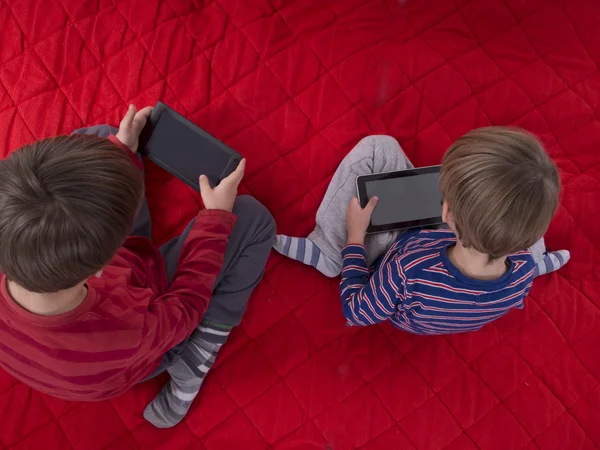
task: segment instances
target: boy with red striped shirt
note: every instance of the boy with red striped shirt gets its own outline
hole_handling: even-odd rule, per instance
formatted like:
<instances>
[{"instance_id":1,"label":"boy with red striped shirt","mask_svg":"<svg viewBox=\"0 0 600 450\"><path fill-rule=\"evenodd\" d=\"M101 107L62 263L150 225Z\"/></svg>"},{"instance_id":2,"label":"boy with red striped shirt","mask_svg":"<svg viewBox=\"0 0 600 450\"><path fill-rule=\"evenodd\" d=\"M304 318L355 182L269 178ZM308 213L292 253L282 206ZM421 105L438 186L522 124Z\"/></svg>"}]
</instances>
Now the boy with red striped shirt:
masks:
<instances>
[{"instance_id":1,"label":"boy with red striped shirt","mask_svg":"<svg viewBox=\"0 0 600 450\"><path fill-rule=\"evenodd\" d=\"M343 313L349 325L365 326L388 320L398 328L414 334L443 334L477 330L515 308L522 308L535 276L559 269L570 257L568 250L547 253L542 239L557 208L560 184L557 168L534 136L522 130L499 127L490 127L472 131L455 142L445 154L440 175L440 188L443 198L443 218L449 229L421 230L365 236L371 215L377 203L376 197L362 210L355 196L355 178L360 175L413 168L397 142L389 136L371 136L362 140L339 166L318 212L316 230L306 239L277 236L275 247L280 253L314 266L328 276L342 275L340 290Z\"/></svg>"},{"instance_id":2,"label":"boy with red striped shirt","mask_svg":"<svg viewBox=\"0 0 600 450\"><path fill-rule=\"evenodd\" d=\"M151 241L150 215L144 193L142 160L136 155L139 135L150 113L150 106L138 111L131 105L118 130L104 125L76 131L74 135L46 139L21 148L0 164L0 366L19 380L40 391L68 400L102 400L117 396L138 383L167 370L172 378L146 410L143 416L157 427L171 427L183 418L232 328L240 323L250 295L262 276L275 234L275 223L266 208L249 196L235 197L244 173L245 161L213 190L204 176L199 181L204 207L181 234L158 249Z\"/></svg>"}]
</instances>

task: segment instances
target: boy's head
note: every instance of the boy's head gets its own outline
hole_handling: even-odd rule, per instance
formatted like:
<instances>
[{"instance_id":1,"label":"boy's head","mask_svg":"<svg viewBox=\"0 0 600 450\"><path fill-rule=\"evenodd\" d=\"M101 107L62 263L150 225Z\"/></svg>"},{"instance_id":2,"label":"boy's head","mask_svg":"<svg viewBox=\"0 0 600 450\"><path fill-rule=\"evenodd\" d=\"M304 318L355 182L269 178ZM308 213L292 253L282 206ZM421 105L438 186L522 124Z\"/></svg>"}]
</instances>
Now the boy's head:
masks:
<instances>
[{"instance_id":1,"label":"boy's head","mask_svg":"<svg viewBox=\"0 0 600 450\"><path fill-rule=\"evenodd\" d=\"M457 140L446 153L443 160L440 179L440 187L444 202L444 219L454 230L463 245L488 255L493 260L527 248L541 238L546 231L558 205L560 186L558 170L545 151L541 143L531 134L519 129L500 127L487 127L473 130Z\"/></svg>"},{"instance_id":2,"label":"boy's head","mask_svg":"<svg viewBox=\"0 0 600 450\"><path fill-rule=\"evenodd\" d=\"M12 281L32 292L49 293L71 288L99 271L110 261L129 233L143 195L143 180L140 172L125 153L110 141L83 135L75 135L46 139L24 147L0 163L0 270Z\"/></svg>"}]
</instances>

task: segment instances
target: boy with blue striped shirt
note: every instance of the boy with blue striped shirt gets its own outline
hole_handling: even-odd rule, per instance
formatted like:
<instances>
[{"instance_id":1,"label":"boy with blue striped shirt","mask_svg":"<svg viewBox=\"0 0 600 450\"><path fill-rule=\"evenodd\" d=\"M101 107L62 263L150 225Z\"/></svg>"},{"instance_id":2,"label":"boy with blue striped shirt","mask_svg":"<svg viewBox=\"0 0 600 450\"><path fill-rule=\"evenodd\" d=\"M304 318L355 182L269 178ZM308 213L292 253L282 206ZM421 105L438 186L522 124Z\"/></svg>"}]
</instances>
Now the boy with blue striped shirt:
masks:
<instances>
[{"instance_id":1,"label":"boy with blue striped shirt","mask_svg":"<svg viewBox=\"0 0 600 450\"><path fill-rule=\"evenodd\" d=\"M535 276L556 270L566 263L570 256L568 251L547 252L542 237L557 209L560 184L558 170L536 138L523 130L501 127L488 127L472 131L455 142L445 154L440 175L440 189L444 200L443 217L448 229L424 230L366 235L366 230L377 201L374 197L363 210L355 197L355 180L358 175L413 168L397 142L389 136L370 136L362 140L342 162L335 174L317 214L316 228L307 239L278 235L275 247L280 253L311 265L330 277L341 275L340 292L343 312L349 325L365 326L388 320L399 329L416 334L444 334L477 330L515 308L522 308Z\"/></svg>"}]
</instances>

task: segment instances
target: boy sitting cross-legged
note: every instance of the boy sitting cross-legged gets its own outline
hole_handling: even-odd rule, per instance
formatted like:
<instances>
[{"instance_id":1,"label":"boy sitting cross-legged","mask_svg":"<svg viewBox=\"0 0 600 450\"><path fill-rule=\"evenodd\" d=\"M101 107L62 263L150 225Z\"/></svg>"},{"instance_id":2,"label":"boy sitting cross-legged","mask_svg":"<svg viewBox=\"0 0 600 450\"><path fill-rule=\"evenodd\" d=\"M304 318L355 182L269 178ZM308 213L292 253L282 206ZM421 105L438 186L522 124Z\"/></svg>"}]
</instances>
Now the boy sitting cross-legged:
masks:
<instances>
[{"instance_id":1,"label":"boy sitting cross-legged","mask_svg":"<svg viewBox=\"0 0 600 450\"><path fill-rule=\"evenodd\" d=\"M199 179L204 207L181 235L158 249L151 241L150 216L144 193L142 162L136 154L139 136L152 108L137 111L131 105L118 130L104 125L81 130L72 135L42 140L17 150L0 165L0 366L21 381L42 392L68 400L101 400L117 396L136 384L166 370L172 378L144 414L157 427L173 426L183 418L233 326L239 325L251 292L261 279L275 234L274 222L266 208L249 196L235 197L246 166L243 160L238 169L212 190L204 176Z\"/></svg>"},{"instance_id":2,"label":"boy sitting cross-legged","mask_svg":"<svg viewBox=\"0 0 600 450\"><path fill-rule=\"evenodd\" d=\"M369 325L388 320L400 329L417 334L442 334L476 330L504 315L513 308L522 308L535 276L559 269L570 258L569 251L546 252L543 237L557 208L560 186L558 170L534 135L521 130L501 127L489 127L472 131L455 142L445 154L441 168L440 187L443 198L443 218L449 229L424 230L366 235L371 214L378 201L374 197L363 210L355 197L355 178L360 175L412 168L396 140L387 136L371 136L362 140L342 162L335 174L317 214L317 228L305 239L278 235L275 248L280 253L314 266L328 276L342 275L340 289L343 313L349 325Z\"/></svg>"}]
</instances>

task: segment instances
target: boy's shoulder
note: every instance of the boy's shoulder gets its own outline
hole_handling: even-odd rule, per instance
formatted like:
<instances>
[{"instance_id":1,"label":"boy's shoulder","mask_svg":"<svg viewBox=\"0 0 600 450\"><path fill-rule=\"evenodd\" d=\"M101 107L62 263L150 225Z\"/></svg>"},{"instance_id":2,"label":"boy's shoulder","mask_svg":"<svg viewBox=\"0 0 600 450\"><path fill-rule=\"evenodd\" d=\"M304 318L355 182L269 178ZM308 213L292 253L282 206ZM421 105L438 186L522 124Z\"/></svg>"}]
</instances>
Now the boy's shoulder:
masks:
<instances>
[{"instance_id":1,"label":"boy's shoulder","mask_svg":"<svg viewBox=\"0 0 600 450\"><path fill-rule=\"evenodd\" d=\"M446 249L456 242L456 235L450 229L436 229L434 230L418 230L407 234L396 251L394 258L407 278L416 278L446 280L459 278L464 281L465 277L457 273L458 269L454 268L448 259ZM507 283L517 280L524 281L533 278L535 263L529 250L524 250L508 256L511 269L502 280Z\"/></svg>"},{"instance_id":2,"label":"boy's shoulder","mask_svg":"<svg viewBox=\"0 0 600 450\"><path fill-rule=\"evenodd\" d=\"M415 234L419 239L438 240L451 240L456 241L456 236L454 232L449 228L445 227L446 228L428 229L423 229L417 230Z\"/></svg>"},{"instance_id":3,"label":"boy's shoulder","mask_svg":"<svg viewBox=\"0 0 600 450\"><path fill-rule=\"evenodd\" d=\"M435 229L433 230L418 230L407 232L399 238L394 247L395 253L395 257L405 272L409 270L422 269L430 267L440 263L442 255L447 247L456 242L456 236L450 229Z\"/></svg>"},{"instance_id":4,"label":"boy's shoulder","mask_svg":"<svg viewBox=\"0 0 600 450\"><path fill-rule=\"evenodd\" d=\"M448 229L428 229L426 230L418 230L410 231L400 236L395 245L397 251L401 252L401 256L406 257L418 252L433 253L456 243L456 236L452 230Z\"/></svg>"},{"instance_id":5,"label":"boy's shoulder","mask_svg":"<svg viewBox=\"0 0 600 450\"><path fill-rule=\"evenodd\" d=\"M535 269L536 264L530 251L528 250L522 250L524 251L517 252L508 256L508 258L512 266L512 274L515 276L531 272Z\"/></svg>"},{"instance_id":6,"label":"boy's shoulder","mask_svg":"<svg viewBox=\"0 0 600 450\"><path fill-rule=\"evenodd\" d=\"M394 247L399 248L409 245L414 247L425 244L436 245L432 242L437 241L447 243L444 245L449 245L448 243L456 242L456 236L452 230L445 228L441 229L420 229L410 230L401 234L396 241Z\"/></svg>"}]
</instances>

